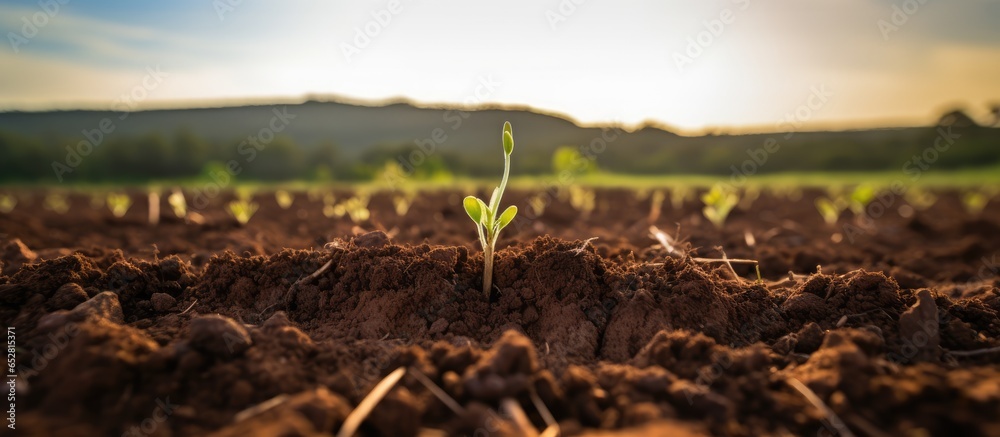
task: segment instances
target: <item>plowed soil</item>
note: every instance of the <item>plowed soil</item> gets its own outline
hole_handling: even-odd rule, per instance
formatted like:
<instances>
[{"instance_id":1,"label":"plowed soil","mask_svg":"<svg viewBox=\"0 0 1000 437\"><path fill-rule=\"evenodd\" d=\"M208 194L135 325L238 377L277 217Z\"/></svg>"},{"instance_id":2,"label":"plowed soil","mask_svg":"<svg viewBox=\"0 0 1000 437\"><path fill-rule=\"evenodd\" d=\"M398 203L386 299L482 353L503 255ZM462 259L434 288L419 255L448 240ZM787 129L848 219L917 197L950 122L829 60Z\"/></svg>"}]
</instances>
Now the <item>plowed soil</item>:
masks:
<instances>
[{"instance_id":1,"label":"plowed soil","mask_svg":"<svg viewBox=\"0 0 1000 437\"><path fill-rule=\"evenodd\" d=\"M221 209L231 193L213 199L196 225L175 217L164 201L160 224L151 227L144 196L121 219L93 206L85 195L71 195L69 213L59 214L43 208L43 191L22 191L15 210L0 217L0 320L16 332L16 431L23 435L308 436L336 434L348 416L382 378L402 366L409 371L361 424L361 435L522 435L546 428L547 410L564 435L947 435L998 436L1000 425L1000 200L975 216L963 211L957 193L941 192L934 207L913 211L895 199L873 221L861 223L845 212L837 226L824 225L812 202L819 193L806 190L799 200L768 193L733 213L721 231L703 219L698 201L674 210L669 199L652 215L650 197L630 190L598 190L594 210L584 214L555 197L540 215L528 212L531 193L515 191L504 197L523 211L499 241L492 295L481 292L483 260L472 225L459 204L463 193L447 191L422 193L404 215L397 215L389 193L372 196L369 219L359 222L323 215L323 201L298 194L291 208L281 210L270 193L255 194L261 210L243 227ZM422 373L458 404L444 403L419 380ZM649 234L652 224L675 238L670 251ZM752 264L708 261L725 257L759 260L760 281ZM517 420L519 404L528 424Z\"/></svg>"}]
</instances>

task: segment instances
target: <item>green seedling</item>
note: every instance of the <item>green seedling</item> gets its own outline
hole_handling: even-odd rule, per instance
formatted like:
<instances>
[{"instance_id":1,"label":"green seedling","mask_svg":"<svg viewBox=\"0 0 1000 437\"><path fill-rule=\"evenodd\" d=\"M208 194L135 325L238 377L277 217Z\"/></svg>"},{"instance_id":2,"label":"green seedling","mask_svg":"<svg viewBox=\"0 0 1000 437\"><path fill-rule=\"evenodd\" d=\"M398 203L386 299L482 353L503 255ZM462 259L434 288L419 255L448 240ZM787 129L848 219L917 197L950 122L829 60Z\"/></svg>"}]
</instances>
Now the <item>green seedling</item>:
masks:
<instances>
[{"instance_id":1,"label":"green seedling","mask_svg":"<svg viewBox=\"0 0 1000 437\"><path fill-rule=\"evenodd\" d=\"M167 202L171 207L176 217L181 218L186 218L187 214L187 207L185 198L182 191L176 188L167 198Z\"/></svg>"},{"instance_id":2,"label":"green seedling","mask_svg":"<svg viewBox=\"0 0 1000 437\"><path fill-rule=\"evenodd\" d=\"M238 199L232 201L227 204L227 210L237 221L241 225L246 225L255 213L257 212L259 205L251 200L245 199Z\"/></svg>"},{"instance_id":3,"label":"green seedling","mask_svg":"<svg viewBox=\"0 0 1000 437\"><path fill-rule=\"evenodd\" d=\"M637 201L641 202L645 200L650 196L651 192L649 188L642 187L635 189L634 194Z\"/></svg>"},{"instance_id":4,"label":"green seedling","mask_svg":"<svg viewBox=\"0 0 1000 437\"><path fill-rule=\"evenodd\" d=\"M721 184L717 184L710 190L702 195L701 199L704 204L703 213L706 218L715 225L716 229L722 229L725 221L732 210L739 202L739 196L735 193L726 189Z\"/></svg>"},{"instance_id":5,"label":"green seedling","mask_svg":"<svg viewBox=\"0 0 1000 437\"><path fill-rule=\"evenodd\" d=\"M675 186L671 191L670 199L673 210L679 210L683 209L685 202L693 197L693 192L689 186Z\"/></svg>"},{"instance_id":6,"label":"green seedling","mask_svg":"<svg viewBox=\"0 0 1000 437\"><path fill-rule=\"evenodd\" d=\"M937 196L932 192L928 190L912 187L904 193L904 200L912 207L916 210L926 210L933 206L937 200Z\"/></svg>"},{"instance_id":7,"label":"green seedling","mask_svg":"<svg viewBox=\"0 0 1000 437\"><path fill-rule=\"evenodd\" d=\"M399 195L393 196L393 200L392 198L394 208L397 215L401 217L407 214L416 196L414 192L410 191L406 191Z\"/></svg>"},{"instance_id":8,"label":"green seedling","mask_svg":"<svg viewBox=\"0 0 1000 437\"><path fill-rule=\"evenodd\" d=\"M985 193L981 191L970 191L962 194L962 203L967 212L971 215L978 215L983 211L990 200L990 197Z\"/></svg>"},{"instance_id":9,"label":"green seedling","mask_svg":"<svg viewBox=\"0 0 1000 437\"><path fill-rule=\"evenodd\" d=\"M294 201L293 195L289 192L285 190L276 190L275 195L276 201L280 208L286 209L290 208Z\"/></svg>"},{"instance_id":10,"label":"green seedling","mask_svg":"<svg viewBox=\"0 0 1000 437\"><path fill-rule=\"evenodd\" d=\"M8 194L0 194L0 212L5 213L10 213L16 207L17 203L17 199L15 196Z\"/></svg>"},{"instance_id":11,"label":"green seedling","mask_svg":"<svg viewBox=\"0 0 1000 437\"><path fill-rule=\"evenodd\" d=\"M343 208L352 221L356 224L360 223L370 218L370 212L367 207L370 199L368 195L359 193L354 197L348 199L341 204Z\"/></svg>"},{"instance_id":12,"label":"green seedling","mask_svg":"<svg viewBox=\"0 0 1000 437\"><path fill-rule=\"evenodd\" d=\"M477 226L480 243L484 253L484 265L483 292L488 298L492 289L492 271L495 246L500 232L505 227L513 220L517 213L517 207L512 205L499 214L500 202L509 177L510 158L514 145L511 126L509 122L505 122L502 133L502 142L505 166L502 180L500 186L495 188L488 204L474 196L469 196L464 199L463 205L468 215Z\"/></svg>"},{"instance_id":13,"label":"green seedling","mask_svg":"<svg viewBox=\"0 0 1000 437\"><path fill-rule=\"evenodd\" d=\"M536 218L542 216L549 202L549 197L546 195L541 193L535 195L528 199L528 205L531 210Z\"/></svg>"},{"instance_id":14,"label":"green seedling","mask_svg":"<svg viewBox=\"0 0 1000 437\"><path fill-rule=\"evenodd\" d=\"M837 223L841 214L848 206L848 201L843 198L838 196L833 198L824 197L820 197L815 200L815 205L826 224L832 226Z\"/></svg>"},{"instance_id":15,"label":"green seedling","mask_svg":"<svg viewBox=\"0 0 1000 437\"><path fill-rule=\"evenodd\" d=\"M870 186L864 185L860 185L853 190L849 196L849 208L858 216L862 215L867 207L876 195L876 190Z\"/></svg>"},{"instance_id":16,"label":"green seedling","mask_svg":"<svg viewBox=\"0 0 1000 437\"><path fill-rule=\"evenodd\" d=\"M582 217L585 219L589 217L591 213L595 208L596 204L596 193L592 190L586 189L580 186L574 185L569 188L569 201L571 206L575 209L581 212Z\"/></svg>"},{"instance_id":17,"label":"green seedling","mask_svg":"<svg viewBox=\"0 0 1000 437\"><path fill-rule=\"evenodd\" d=\"M148 203L149 207L148 212L148 220L151 225L157 225L160 219L160 192L159 188L153 188L151 187L148 192Z\"/></svg>"},{"instance_id":18,"label":"green seedling","mask_svg":"<svg viewBox=\"0 0 1000 437\"><path fill-rule=\"evenodd\" d=\"M753 204L760 196L761 192L760 188L755 185L748 185L744 190L737 207L742 211L746 211L750 210Z\"/></svg>"},{"instance_id":19,"label":"green seedling","mask_svg":"<svg viewBox=\"0 0 1000 437\"><path fill-rule=\"evenodd\" d=\"M651 201L650 212L648 218L648 223L655 223L658 219L661 213L662 209L662 205L666 198L666 193L661 190L657 190L651 194Z\"/></svg>"},{"instance_id":20,"label":"green seedling","mask_svg":"<svg viewBox=\"0 0 1000 437\"><path fill-rule=\"evenodd\" d=\"M338 218L343 217L346 213L346 209L341 205L335 205L335 196L331 193L327 193L323 195L322 200L324 205L322 211L325 217L330 218L336 217Z\"/></svg>"},{"instance_id":21,"label":"green seedling","mask_svg":"<svg viewBox=\"0 0 1000 437\"><path fill-rule=\"evenodd\" d=\"M246 201L252 200L255 193L255 188L248 186L239 186L234 189L235 194L237 199L244 200L248 200Z\"/></svg>"},{"instance_id":22,"label":"green seedling","mask_svg":"<svg viewBox=\"0 0 1000 437\"><path fill-rule=\"evenodd\" d=\"M58 193L50 193L45 197L43 202L45 208L58 214L65 214L70 208L67 198L65 195Z\"/></svg>"},{"instance_id":23,"label":"green seedling","mask_svg":"<svg viewBox=\"0 0 1000 437\"><path fill-rule=\"evenodd\" d=\"M109 193L106 200L109 209L116 218L120 218L124 216L132 205L132 201L129 195L124 193Z\"/></svg>"}]
</instances>

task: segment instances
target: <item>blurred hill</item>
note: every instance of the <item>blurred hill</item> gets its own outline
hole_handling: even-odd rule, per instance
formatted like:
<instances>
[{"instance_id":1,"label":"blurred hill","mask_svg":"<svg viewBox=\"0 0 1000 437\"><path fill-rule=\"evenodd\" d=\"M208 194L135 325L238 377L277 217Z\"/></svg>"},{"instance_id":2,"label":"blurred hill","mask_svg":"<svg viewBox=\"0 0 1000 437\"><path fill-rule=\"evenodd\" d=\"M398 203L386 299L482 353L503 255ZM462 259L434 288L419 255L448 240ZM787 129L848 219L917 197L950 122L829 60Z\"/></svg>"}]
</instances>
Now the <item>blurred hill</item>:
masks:
<instances>
[{"instance_id":1,"label":"blurred hill","mask_svg":"<svg viewBox=\"0 0 1000 437\"><path fill-rule=\"evenodd\" d=\"M636 174L749 174L791 171L846 171L903 170L906 164L939 144L932 163L935 168L952 169L991 166L1000 164L1000 129L980 127L959 112L942 115L942 126L833 132L785 132L766 134L684 137L657 127L646 127L632 132L580 126L560 116L519 109L489 109L469 110L417 107L403 102L379 106L312 101L301 104L137 111L129 113L102 111L0 112L0 181L56 181L57 166L73 160L73 150L86 151L86 141L96 146L63 176L72 181L136 181L197 176L203 173L207 164L239 161L249 170L240 177L269 180L325 178L352 180L372 178L388 161L412 165L418 176L441 172L475 176L496 174L500 159L500 125L508 119L514 126L517 149L512 158L518 174L550 173L553 150L562 146L581 147L605 171ZM261 161L248 162L247 145L239 145L251 135L263 146L253 155ZM97 133L104 118L111 133Z\"/></svg>"}]
</instances>

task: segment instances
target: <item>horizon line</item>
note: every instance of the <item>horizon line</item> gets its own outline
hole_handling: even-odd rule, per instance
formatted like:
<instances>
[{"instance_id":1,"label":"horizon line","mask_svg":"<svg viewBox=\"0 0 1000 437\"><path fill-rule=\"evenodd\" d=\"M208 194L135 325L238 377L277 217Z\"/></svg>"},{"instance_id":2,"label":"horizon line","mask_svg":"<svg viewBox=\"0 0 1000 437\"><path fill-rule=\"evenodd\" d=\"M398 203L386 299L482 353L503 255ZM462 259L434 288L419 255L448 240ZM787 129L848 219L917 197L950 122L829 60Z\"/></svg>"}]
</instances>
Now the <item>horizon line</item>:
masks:
<instances>
[{"instance_id":1,"label":"horizon line","mask_svg":"<svg viewBox=\"0 0 1000 437\"><path fill-rule=\"evenodd\" d=\"M583 122L564 112L535 107L527 104L491 103L472 104L449 102L425 102L402 96L395 96L378 99L357 98L333 93L308 93L297 97L287 96L255 97L230 97L210 99L173 99L151 100L143 103L142 107L133 109L128 112L144 112L182 110L221 109L282 104L328 103L377 108L403 104L419 109L485 111L492 110L527 112L562 119L582 128L614 128L632 132L648 129L657 129L685 137L726 136L785 133L790 132L773 129L780 123L718 126L710 126L694 129L687 129L657 119L648 119L635 123L626 123L615 120L607 120L595 122ZM936 124L885 118L880 120L850 120L805 123L791 132L841 132L932 127ZM14 107L0 108L0 113L41 113L87 111L114 111L114 106L102 103L90 102L86 103L55 103L34 108ZM952 105L950 109L939 111L941 116L951 111L962 111L978 122L975 116L968 113L968 108L962 105Z\"/></svg>"}]
</instances>

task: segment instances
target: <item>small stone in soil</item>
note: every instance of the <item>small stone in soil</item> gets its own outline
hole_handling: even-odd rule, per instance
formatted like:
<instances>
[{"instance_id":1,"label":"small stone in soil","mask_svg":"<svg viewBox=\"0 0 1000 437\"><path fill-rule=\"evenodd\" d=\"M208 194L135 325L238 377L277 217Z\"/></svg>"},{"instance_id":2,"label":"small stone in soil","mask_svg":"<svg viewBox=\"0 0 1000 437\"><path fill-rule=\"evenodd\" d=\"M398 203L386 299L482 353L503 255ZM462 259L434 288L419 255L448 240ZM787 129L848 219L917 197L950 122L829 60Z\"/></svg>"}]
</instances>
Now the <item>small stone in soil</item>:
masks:
<instances>
[{"instance_id":1,"label":"small stone in soil","mask_svg":"<svg viewBox=\"0 0 1000 437\"><path fill-rule=\"evenodd\" d=\"M382 231L377 230L356 236L353 241L356 246L360 248L379 248L388 245L390 242L389 236Z\"/></svg>"},{"instance_id":2,"label":"small stone in soil","mask_svg":"<svg viewBox=\"0 0 1000 437\"><path fill-rule=\"evenodd\" d=\"M232 319L218 315L208 315L195 318L189 323L191 346L217 357L232 357L240 354L247 350L253 343L247 330Z\"/></svg>"},{"instance_id":3,"label":"small stone in soil","mask_svg":"<svg viewBox=\"0 0 1000 437\"><path fill-rule=\"evenodd\" d=\"M176 303L176 299L170 295L165 293L153 293L150 300L152 305L153 309L158 312L165 312L175 307Z\"/></svg>"},{"instance_id":4,"label":"small stone in soil","mask_svg":"<svg viewBox=\"0 0 1000 437\"><path fill-rule=\"evenodd\" d=\"M78 305L70 312L69 316L74 320L82 320L93 316L104 318L118 324L124 324L124 315L117 294L109 291L105 291L100 293L86 301Z\"/></svg>"},{"instance_id":5,"label":"small stone in soil","mask_svg":"<svg viewBox=\"0 0 1000 437\"><path fill-rule=\"evenodd\" d=\"M88 300L88 295L81 286L75 283L66 283L59 288L47 304L53 310L64 309L68 310L74 308Z\"/></svg>"}]
</instances>

